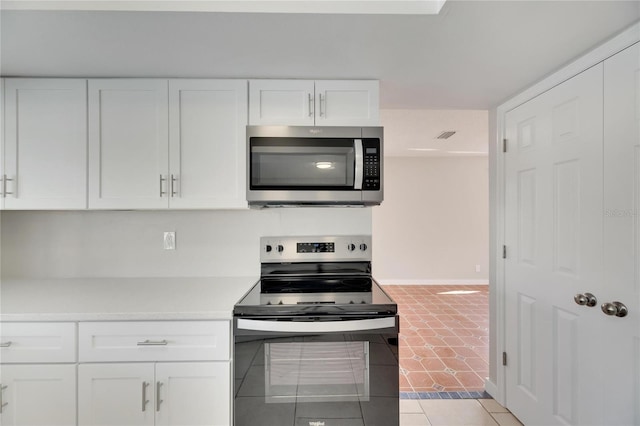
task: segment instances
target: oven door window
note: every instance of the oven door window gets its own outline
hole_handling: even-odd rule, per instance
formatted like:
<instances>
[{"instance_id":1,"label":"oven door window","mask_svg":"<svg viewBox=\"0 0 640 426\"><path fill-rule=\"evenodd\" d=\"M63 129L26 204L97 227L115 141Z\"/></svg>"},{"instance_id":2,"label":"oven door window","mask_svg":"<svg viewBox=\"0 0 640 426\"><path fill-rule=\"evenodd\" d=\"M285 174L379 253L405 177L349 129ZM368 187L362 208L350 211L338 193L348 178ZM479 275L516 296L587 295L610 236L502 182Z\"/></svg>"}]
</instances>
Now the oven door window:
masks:
<instances>
[{"instance_id":1,"label":"oven door window","mask_svg":"<svg viewBox=\"0 0 640 426\"><path fill-rule=\"evenodd\" d=\"M264 343L265 353L265 395L267 403L312 402L369 401L369 342L291 342L289 343Z\"/></svg>"},{"instance_id":2,"label":"oven door window","mask_svg":"<svg viewBox=\"0 0 640 426\"><path fill-rule=\"evenodd\" d=\"M253 138L250 145L251 155L250 176L251 188L258 189L286 190L291 189L305 190L310 189L353 189L355 177L355 154L354 141L350 139L306 139L302 138L281 140L274 141L270 138Z\"/></svg>"}]
</instances>

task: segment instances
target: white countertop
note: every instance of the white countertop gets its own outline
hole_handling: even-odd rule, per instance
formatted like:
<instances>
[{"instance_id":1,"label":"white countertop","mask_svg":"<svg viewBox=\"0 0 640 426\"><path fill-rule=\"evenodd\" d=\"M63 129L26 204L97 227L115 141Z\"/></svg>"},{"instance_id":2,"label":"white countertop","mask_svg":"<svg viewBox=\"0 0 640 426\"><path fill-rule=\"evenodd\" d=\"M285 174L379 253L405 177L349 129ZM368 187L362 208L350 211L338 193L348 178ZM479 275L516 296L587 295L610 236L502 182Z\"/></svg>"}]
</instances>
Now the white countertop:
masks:
<instances>
[{"instance_id":1,"label":"white countertop","mask_svg":"<svg viewBox=\"0 0 640 426\"><path fill-rule=\"evenodd\" d=\"M0 321L99 321L122 320L202 320L231 319L234 304L257 282L258 277L234 277L164 278L83 278L61 279L3 279L0 285Z\"/></svg>"}]
</instances>

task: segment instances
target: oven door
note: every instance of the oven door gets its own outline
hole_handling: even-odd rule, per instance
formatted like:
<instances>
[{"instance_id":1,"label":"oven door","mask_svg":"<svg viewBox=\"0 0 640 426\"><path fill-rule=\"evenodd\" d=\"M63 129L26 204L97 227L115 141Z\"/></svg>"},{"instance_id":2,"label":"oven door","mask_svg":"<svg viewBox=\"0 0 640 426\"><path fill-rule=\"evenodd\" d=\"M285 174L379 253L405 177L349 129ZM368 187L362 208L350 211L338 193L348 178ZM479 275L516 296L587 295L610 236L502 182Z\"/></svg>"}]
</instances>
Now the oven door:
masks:
<instances>
[{"instance_id":1,"label":"oven door","mask_svg":"<svg viewBox=\"0 0 640 426\"><path fill-rule=\"evenodd\" d=\"M234 362L235 382L234 415L236 426L264 425L269 426L397 426L399 422L399 385L397 333L397 317L365 318L350 320L321 320L309 317L285 320L236 318L234 322Z\"/></svg>"}]
</instances>

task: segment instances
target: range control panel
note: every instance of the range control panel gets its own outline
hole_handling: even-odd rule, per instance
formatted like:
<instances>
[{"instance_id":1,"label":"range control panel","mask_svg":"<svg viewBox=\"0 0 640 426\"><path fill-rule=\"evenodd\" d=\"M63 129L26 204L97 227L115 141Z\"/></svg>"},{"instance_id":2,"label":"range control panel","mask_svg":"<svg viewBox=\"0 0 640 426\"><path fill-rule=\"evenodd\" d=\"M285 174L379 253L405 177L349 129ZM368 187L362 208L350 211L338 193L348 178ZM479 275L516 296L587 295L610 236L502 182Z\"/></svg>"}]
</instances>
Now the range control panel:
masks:
<instances>
[{"instance_id":1,"label":"range control panel","mask_svg":"<svg viewBox=\"0 0 640 426\"><path fill-rule=\"evenodd\" d=\"M260 242L261 248L261 263L279 262L285 262L360 261L371 261L371 236L307 236L303 237L262 237Z\"/></svg>"}]
</instances>

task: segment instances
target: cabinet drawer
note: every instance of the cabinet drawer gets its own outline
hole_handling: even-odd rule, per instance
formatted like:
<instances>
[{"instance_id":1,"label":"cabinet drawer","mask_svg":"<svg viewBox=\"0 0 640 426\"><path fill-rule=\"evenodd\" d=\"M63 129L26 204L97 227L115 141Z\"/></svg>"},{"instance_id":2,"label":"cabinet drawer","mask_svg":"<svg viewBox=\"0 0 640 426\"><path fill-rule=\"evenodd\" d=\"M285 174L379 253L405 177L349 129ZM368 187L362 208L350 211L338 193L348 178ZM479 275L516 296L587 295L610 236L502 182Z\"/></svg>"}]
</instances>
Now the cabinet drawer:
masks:
<instances>
[{"instance_id":1,"label":"cabinet drawer","mask_svg":"<svg viewBox=\"0 0 640 426\"><path fill-rule=\"evenodd\" d=\"M75 323L2 323L0 327L1 363L70 363L76 361L76 329Z\"/></svg>"},{"instance_id":2,"label":"cabinet drawer","mask_svg":"<svg viewBox=\"0 0 640 426\"><path fill-rule=\"evenodd\" d=\"M153 322L88 322L79 324L79 362L130 361L173 361L196 360L228 360L230 356L230 323L226 321L157 321Z\"/></svg>"}]
</instances>

